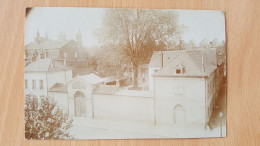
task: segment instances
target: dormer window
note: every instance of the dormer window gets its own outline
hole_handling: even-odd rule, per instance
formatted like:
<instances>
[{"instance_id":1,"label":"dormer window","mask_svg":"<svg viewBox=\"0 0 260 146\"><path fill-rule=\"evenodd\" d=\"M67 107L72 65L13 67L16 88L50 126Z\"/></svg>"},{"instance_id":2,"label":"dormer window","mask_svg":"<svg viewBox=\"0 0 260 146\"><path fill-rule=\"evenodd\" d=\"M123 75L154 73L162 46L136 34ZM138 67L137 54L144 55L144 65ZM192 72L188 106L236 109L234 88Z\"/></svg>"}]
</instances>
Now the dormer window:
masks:
<instances>
[{"instance_id":1,"label":"dormer window","mask_svg":"<svg viewBox=\"0 0 260 146\"><path fill-rule=\"evenodd\" d=\"M176 69L176 74L180 74L181 72L181 70L180 69Z\"/></svg>"},{"instance_id":2,"label":"dormer window","mask_svg":"<svg viewBox=\"0 0 260 146\"><path fill-rule=\"evenodd\" d=\"M185 73L184 72L184 66L180 64L177 64L175 68L175 73L176 75L181 74Z\"/></svg>"}]
</instances>

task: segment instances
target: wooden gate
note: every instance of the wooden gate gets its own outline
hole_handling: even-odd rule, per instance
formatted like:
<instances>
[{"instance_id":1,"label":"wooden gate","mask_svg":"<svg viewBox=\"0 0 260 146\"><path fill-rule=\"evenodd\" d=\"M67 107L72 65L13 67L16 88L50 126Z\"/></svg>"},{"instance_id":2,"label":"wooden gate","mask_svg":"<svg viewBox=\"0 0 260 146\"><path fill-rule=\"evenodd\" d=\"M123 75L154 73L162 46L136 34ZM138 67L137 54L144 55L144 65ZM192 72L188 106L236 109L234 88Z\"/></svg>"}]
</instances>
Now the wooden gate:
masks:
<instances>
[{"instance_id":1,"label":"wooden gate","mask_svg":"<svg viewBox=\"0 0 260 146\"><path fill-rule=\"evenodd\" d=\"M78 117L85 117L86 115L86 98L84 94L85 93L83 93L79 91L77 91L74 96L75 110L75 116Z\"/></svg>"},{"instance_id":2,"label":"wooden gate","mask_svg":"<svg viewBox=\"0 0 260 146\"><path fill-rule=\"evenodd\" d=\"M174 120L174 124L179 125L183 125L185 121L185 110L183 106L181 105L176 105L173 111Z\"/></svg>"}]
</instances>

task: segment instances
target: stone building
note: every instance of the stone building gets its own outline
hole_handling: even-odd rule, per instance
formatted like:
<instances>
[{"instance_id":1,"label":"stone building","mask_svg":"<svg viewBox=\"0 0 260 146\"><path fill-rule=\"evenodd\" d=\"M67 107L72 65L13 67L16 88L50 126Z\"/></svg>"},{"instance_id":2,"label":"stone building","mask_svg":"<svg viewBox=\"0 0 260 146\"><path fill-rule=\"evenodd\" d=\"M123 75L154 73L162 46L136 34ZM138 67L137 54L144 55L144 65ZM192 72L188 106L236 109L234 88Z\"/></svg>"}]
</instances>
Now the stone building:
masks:
<instances>
[{"instance_id":1,"label":"stone building","mask_svg":"<svg viewBox=\"0 0 260 146\"><path fill-rule=\"evenodd\" d=\"M154 91L154 95L156 123L161 124L190 125L206 126L211 116L215 102L221 89L224 85L223 82L224 74L223 70L224 70L223 62L218 62L216 49L199 49L197 50L189 50L167 51L162 51L154 52L149 65L149 78L150 90Z\"/></svg>"},{"instance_id":2,"label":"stone building","mask_svg":"<svg viewBox=\"0 0 260 146\"><path fill-rule=\"evenodd\" d=\"M39 32L37 32L37 34L35 38L35 41L25 45L25 61L28 61L40 59L49 59L53 58L57 60L60 60L65 61L68 63L78 61L80 52L82 51L82 41L81 34L79 31L76 37L77 41L71 40L67 40L66 41L65 34L59 34L59 38L58 40L54 40L50 39L47 35L45 37L41 36Z\"/></svg>"},{"instance_id":3,"label":"stone building","mask_svg":"<svg viewBox=\"0 0 260 146\"><path fill-rule=\"evenodd\" d=\"M58 83L62 83L64 84L72 79L72 70L61 62L54 59L40 59L28 63L24 68L24 84L25 94L31 94L35 95L39 97L43 95L48 96L48 92L51 87Z\"/></svg>"}]
</instances>

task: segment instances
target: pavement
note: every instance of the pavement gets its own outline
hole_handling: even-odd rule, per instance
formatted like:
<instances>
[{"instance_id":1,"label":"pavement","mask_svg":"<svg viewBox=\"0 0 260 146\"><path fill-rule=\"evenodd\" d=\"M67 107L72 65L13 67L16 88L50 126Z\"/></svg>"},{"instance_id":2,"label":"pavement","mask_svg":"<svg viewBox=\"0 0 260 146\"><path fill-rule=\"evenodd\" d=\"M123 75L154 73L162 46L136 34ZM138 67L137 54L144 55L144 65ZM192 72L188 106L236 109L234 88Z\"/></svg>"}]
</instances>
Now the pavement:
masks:
<instances>
[{"instance_id":1,"label":"pavement","mask_svg":"<svg viewBox=\"0 0 260 146\"><path fill-rule=\"evenodd\" d=\"M216 101L216 102L211 118L209 122L209 127L212 128L217 128L221 126L221 122L222 122L222 126L226 126L226 102L227 98L226 100L227 94L226 87L224 87L223 90L223 92L221 93ZM220 115L220 111L223 115L222 118L218 115Z\"/></svg>"},{"instance_id":2,"label":"pavement","mask_svg":"<svg viewBox=\"0 0 260 146\"><path fill-rule=\"evenodd\" d=\"M167 138L165 139L174 138L192 138L213 137L220 137L220 131L219 127L211 130L197 127L181 127L162 125L155 125L151 123L144 123L119 121L99 119L74 118L73 127L71 128L70 133L75 136L76 139L138 139L143 138L141 139L150 138ZM224 126L222 136L225 137L225 128Z\"/></svg>"}]
</instances>

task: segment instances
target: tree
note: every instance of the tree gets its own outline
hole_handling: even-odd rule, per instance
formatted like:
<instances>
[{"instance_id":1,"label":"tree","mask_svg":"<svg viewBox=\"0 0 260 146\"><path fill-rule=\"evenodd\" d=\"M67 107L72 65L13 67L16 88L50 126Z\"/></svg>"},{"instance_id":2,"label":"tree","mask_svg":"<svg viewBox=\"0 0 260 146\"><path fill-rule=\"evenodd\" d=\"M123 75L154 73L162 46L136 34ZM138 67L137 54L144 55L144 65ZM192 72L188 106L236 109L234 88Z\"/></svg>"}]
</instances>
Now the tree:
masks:
<instances>
[{"instance_id":1,"label":"tree","mask_svg":"<svg viewBox=\"0 0 260 146\"><path fill-rule=\"evenodd\" d=\"M210 42L206 39L204 39L200 41L199 46L200 47L205 48L209 48L210 46Z\"/></svg>"},{"instance_id":2,"label":"tree","mask_svg":"<svg viewBox=\"0 0 260 146\"><path fill-rule=\"evenodd\" d=\"M58 108L53 98L49 97L41 97L39 102L37 97L33 95L26 95L25 98L25 138L28 139L40 140L41 139L71 139L74 137L67 132L71 128L72 124L72 119L69 119L68 115L63 113L62 109Z\"/></svg>"},{"instance_id":3,"label":"tree","mask_svg":"<svg viewBox=\"0 0 260 146\"><path fill-rule=\"evenodd\" d=\"M213 39L210 43L210 47L217 47L221 45L219 41L217 40L219 39Z\"/></svg>"},{"instance_id":4,"label":"tree","mask_svg":"<svg viewBox=\"0 0 260 146\"><path fill-rule=\"evenodd\" d=\"M181 34L181 30L177 23L178 16L176 12L168 10L143 10L137 9L133 10L127 9L110 9L106 11L103 23L103 28L99 34L101 36L101 41L104 45L111 44L118 46L129 59L133 67L134 79L134 83L133 88L138 88L137 80L138 74L138 66L149 60L153 51L154 51L157 45L162 43L168 45L175 42L176 38Z\"/></svg>"},{"instance_id":5,"label":"tree","mask_svg":"<svg viewBox=\"0 0 260 146\"><path fill-rule=\"evenodd\" d=\"M194 40L190 40L189 43L189 45L192 47L190 48L194 48L197 47L196 42Z\"/></svg>"}]
</instances>

